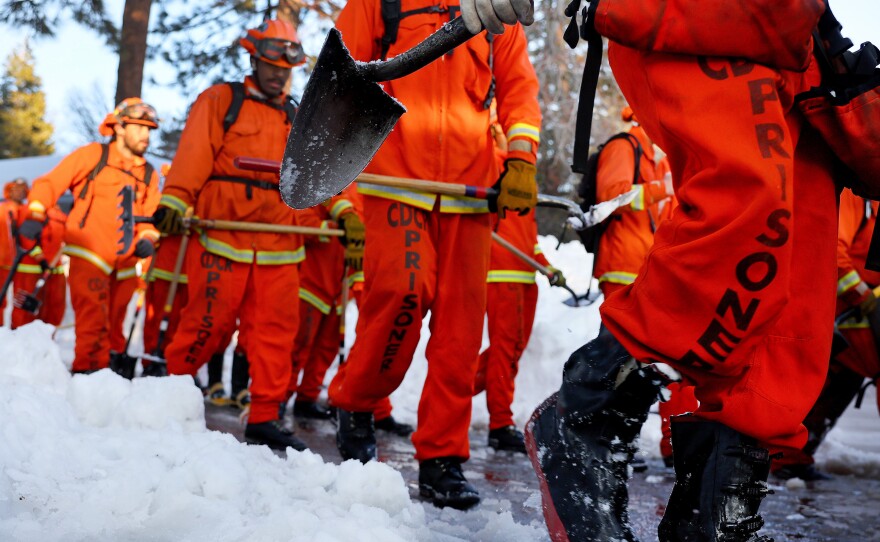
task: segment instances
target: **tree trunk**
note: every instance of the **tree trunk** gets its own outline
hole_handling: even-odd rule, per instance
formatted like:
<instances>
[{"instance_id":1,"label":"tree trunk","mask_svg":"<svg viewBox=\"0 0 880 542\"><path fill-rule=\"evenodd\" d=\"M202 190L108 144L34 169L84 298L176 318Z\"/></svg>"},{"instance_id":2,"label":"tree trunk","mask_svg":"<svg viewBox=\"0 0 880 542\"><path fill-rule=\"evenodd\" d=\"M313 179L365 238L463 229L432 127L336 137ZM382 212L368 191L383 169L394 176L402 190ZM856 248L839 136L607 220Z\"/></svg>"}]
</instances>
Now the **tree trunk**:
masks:
<instances>
[{"instance_id":1,"label":"tree trunk","mask_svg":"<svg viewBox=\"0 0 880 542\"><path fill-rule=\"evenodd\" d=\"M119 47L119 61L117 87L115 103L117 104L127 97L141 96L147 44L147 38L151 5L152 0L126 0L123 17Z\"/></svg>"}]
</instances>

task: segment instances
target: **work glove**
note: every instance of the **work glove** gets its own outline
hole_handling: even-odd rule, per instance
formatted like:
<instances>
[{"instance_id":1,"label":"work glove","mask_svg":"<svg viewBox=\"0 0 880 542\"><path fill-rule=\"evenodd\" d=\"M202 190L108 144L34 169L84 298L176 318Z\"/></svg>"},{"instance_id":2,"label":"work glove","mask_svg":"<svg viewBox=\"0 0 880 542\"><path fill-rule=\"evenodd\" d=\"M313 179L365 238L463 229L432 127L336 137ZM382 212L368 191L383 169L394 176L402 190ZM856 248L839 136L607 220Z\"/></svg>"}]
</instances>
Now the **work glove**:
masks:
<instances>
[{"instance_id":1,"label":"work glove","mask_svg":"<svg viewBox=\"0 0 880 542\"><path fill-rule=\"evenodd\" d=\"M859 308L862 315L866 317L874 311L877 307L877 298L872 290L868 289L867 293L859 303Z\"/></svg>"},{"instance_id":2,"label":"work glove","mask_svg":"<svg viewBox=\"0 0 880 542\"><path fill-rule=\"evenodd\" d=\"M493 34L501 34L505 31L503 24L513 25L518 21L527 26L534 22L534 8L532 0L461 0L460 10L462 18L468 31L475 35L479 33L484 27Z\"/></svg>"},{"instance_id":3,"label":"work glove","mask_svg":"<svg viewBox=\"0 0 880 542\"><path fill-rule=\"evenodd\" d=\"M350 269L358 271L363 270L363 260L365 240L365 227L362 221L356 212L349 212L338 219L340 225L345 232L342 241L345 247L345 263Z\"/></svg>"},{"instance_id":4,"label":"work glove","mask_svg":"<svg viewBox=\"0 0 880 542\"><path fill-rule=\"evenodd\" d=\"M504 162L505 168L493 188L498 194L488 200L490 210L498 213L499 218L504 218L507 211L516 211L522 217L537 205L536 166L522 159L509 159Z\"/></svg>"},{"instance_id":5,"label":"work glove","mask_svg":"<svg viewBox=\"0 0 880 542\"><path fill-rule=\"evenodd\" d=\"M181 213L175 209L164 206L159 206L153 215L153 221L154 225L159 232L168 235L182 235L185 231L185 226L183 222Z\"/></svg>"},{"instance_id":6,"label":"work glove","mask_svg":"<svg viewBox=\"0 0 880 542\"><path fill-rule=\"evenodd\" d=\"M24 220L18 229L18 232L21 237L34 241L38 240L41 236L44 225L43 221L32 217Z\"/></svg>"},{"instance_id":7,"label":"work glove","mask_svg":"<svg viewBox=\"0 0 880 542\"><path fill-rule=\"evenodd\" d=\"M149 257L153 255L155 251L154 244L148 239L139 239L135 245L133 255L141 259Z\"/></svg>"},{"instance_id":8,"label":"work glove","mask_svg":"<svg viewBox=\"0 0 880 542\"><path fill-rule=\"evenodd\" d=\"M551 276L547 278L550 282L551 286L564 287L566 286L566 280L562 272L558 269L549 265L547 269L551 272Z\"/></svg>"},{"instance_id":9,"label":"work glove","mask_svg":"<svg viewBox=\"0 0 880 542\"><path fill-rule=\"evenodd\" d=\"M44 272L49 272L53 269L49 261L44 258L39 261L39 265L41 270L41 272L46 273Z\"/></svg>"}]
</instances>

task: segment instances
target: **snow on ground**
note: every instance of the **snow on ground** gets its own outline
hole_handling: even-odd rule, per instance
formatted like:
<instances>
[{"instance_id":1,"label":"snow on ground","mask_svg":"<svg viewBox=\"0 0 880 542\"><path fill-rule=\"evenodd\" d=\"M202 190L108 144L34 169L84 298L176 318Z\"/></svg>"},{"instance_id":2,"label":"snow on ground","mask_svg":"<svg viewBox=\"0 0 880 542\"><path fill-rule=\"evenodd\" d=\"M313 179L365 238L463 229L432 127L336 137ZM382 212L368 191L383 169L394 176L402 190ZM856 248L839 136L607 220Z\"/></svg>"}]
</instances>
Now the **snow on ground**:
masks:
<instances>
[{"instance_id":1,"label":"snow on ground","mask_svg":"<svg viewBox=\"0 0 880 542\"><path fill-rule=\"evenodd\" d=\"M36 323L14 331L0 329L0 541L207 540L218 541L420 541L443 542L465 540L524 542L547 537L541 526L517 524L510 512L483 507L468 513L446 510L428 519L424 503L412 502L401 475L385 464L347 462L337 466L310 452L292 452L284 460L263 447L248 447L229 435L205 430L203 399L188 377L125 380L109 371L71 377L68 370L73 357L73 329L60 329L52 340L52 327ZM540 297L532 338L521 361L513 413L521 427L535 406L559 386L562 366L568 355L599 331L598 304L575 309L562 303L570 295L539 278ZM875 409L875 391L870 389L861 410L850 409L816 456L820 467L880 478L880 425ZM429 333L426 322L413 365L400 389L392 395L396 417L414 424L420 391L426 374L425 341ZM590 260L578 243L558 247L552 238L540 238L542 248L554 265L562 269L575 292L586 292ZM659 417L651 416L642 434L642 454L658 456ZM474 400L473 424L484 427L488 420L483 393ZM349 346L354 338L356 307L348 309ZM131 351L138 352L141 333L136 332Z\"/></svg>"}]
</instances>

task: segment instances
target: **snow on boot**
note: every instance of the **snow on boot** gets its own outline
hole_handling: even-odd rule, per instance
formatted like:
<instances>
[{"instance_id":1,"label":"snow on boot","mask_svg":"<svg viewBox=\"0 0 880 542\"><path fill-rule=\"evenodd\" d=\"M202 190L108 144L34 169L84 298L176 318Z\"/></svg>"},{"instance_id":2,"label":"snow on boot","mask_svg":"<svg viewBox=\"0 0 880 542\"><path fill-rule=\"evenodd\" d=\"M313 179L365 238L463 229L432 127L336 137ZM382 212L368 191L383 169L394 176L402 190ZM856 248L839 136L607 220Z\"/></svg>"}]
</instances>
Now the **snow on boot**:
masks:
<instances>
[{"instance_id":1,"label":"snow on boot","mask_svg":"<svg viewBox=\"0 0 880 542\"><path fill-rule=\"evenodd\" d=\"M294 401L293 412L294 418L326 420L331 419L333 415L330 409L314 401L298 400Z\"/></svg>"},{"instance_id":2,"label":"snow on boot","mask_svg":"<svg viewBox=\"0 0 880 542\"><path fill-rule=\"evenodd\" d=\"M261 423L248 423L245 429L244 435L247 443L255 445L267 445L270 449L283 450L290 447L298 451L307 450L307 445L295 436L291 430L283 426L280 419Z\"/></svg>"},{"instance_id":3,"label":"snow on boot","mask_svg":"<svg viewBox=\"0 0 880 542\"><path fill-rule=\"evenodd\" d=\"M137 358L130 356L125 353L111 352L110 355L109 368L114 372L126 379L131 380L134 376Z\"/></svg>"},{"instance_id":4,"label":"snow on boot","mask_svg":"<svg viewBox=\"0 0 880 542\"><path fill-rule=\"evenodd\" d=\"M393 416L389 415L388 417L375 421L375 428L402 437L409 437L414 431L413 426L405 423L398 422Z\"/></svg>"},{"instance_id":5,"label":"snow on boot","mask_svg":"<svg viewBox=\"0 0 880 542\"><path fill-rule=\"evenodd\" d=\"M478 505L480 501L479 492L466 480L461 467L461 459L454 457L442 457L421 461L419 468L419 483L420 495L431 500L434 505L439 508L448 507L460 510L466 510Z\"/></svg>"},{"instance_id":6,"label":"snow on boot","mask_svg":"<svg viewBox=\"0 0 880 542\"><path fill-rule=\"evenodd\" d=\"M338 450L343 460L355 459L363 463L377 459L377 452L375 430L372 412L350 412L339 408L337 412L338 419L336 440Z\"/></svg>"},{"instance_id":7,"label":"snow on boot","mask_svg":"<svg viewBox=\"0 0 880 542\"><path fill-rule=\"evenodd\" d=\"M511 425L495 429L489 431L488 440L488 446L498 451L511 451L525 454L526 452L523 433L517 430L515 426Z\"/></svg>"},{"instance_id":8,"label":"snow on boot","mask_svg":"<svg viewBox=\"0 0 880 542\"><path fill-rule=\"evenodd\" d=\"M767 450L756 445L756 441L718 422L702 421L689 417L672 421L672 432L676 479L664 516L658 528L659 542L772 542L772 539L756 534L764 522L757 512L761 501L770 491L766 484L770 468L770 458Z\"/></svg>"},{"instance_id":9,"label":"snow on boot","mask_svg":"<svg viewBox=\"0 0 880 542\"><path fill-rule=\"evenodd\" d=\"M526 447L541 487L544 515L553 542L636 541L628 523L628 499L627 480L637 438L651 406L657 399L664 383L661 375L635 361L603 325L598 337L572 354L565 366L561 390L544 401L532 415L526 426Z\"/></svg>"}]
</instances>

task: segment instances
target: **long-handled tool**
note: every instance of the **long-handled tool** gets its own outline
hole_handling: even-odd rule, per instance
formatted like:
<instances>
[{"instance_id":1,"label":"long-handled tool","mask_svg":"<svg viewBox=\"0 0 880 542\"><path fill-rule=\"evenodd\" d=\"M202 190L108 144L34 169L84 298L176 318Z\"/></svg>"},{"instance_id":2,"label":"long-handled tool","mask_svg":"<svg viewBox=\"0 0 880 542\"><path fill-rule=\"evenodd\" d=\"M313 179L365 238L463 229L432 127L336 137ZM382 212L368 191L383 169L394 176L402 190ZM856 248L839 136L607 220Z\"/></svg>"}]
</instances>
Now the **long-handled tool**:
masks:
<instances>
[{"instance_id":1,"label":"long-handled tool","mask_svg":"<svg viewBox=\"0 0 880 542\"><path fill-rule=\"evenodd\" d=\"M547 277L551 285L558 286L555 282L557 279L556 273L547 267L541 264L494 231L492 233L492 239L510 252L522 261L546 277ZM578 306L578 295L566 285L561 286L572 295L574 306Z\"/></svg>"},{"instance_id":2,"label":"long-handled tool","mask_svg":"<svg viewBox=\"0 0 880 542\"><path fill-rule=\"evenodd\" d=\"M496 196L497 192L493 188L469 185L381 175L365 173L356 176L356 181L384 186L416 190L442 195L471 197L481 199L486 199ZM630 198L624 202L624 197L595 205L586 213L573 201L560 197L538 193L538 206L560 208L566 210L577 228L586 228L597 224L609 216L620 205L628 203L637 195L637 190L625 195ZM244 170L268 172L277 172L280 166L280 162L258 158L246 157L235 157L234 166Z\"/></svg>"},{"instance_id":3,"label":"long-handled tool","mask_svg":"<svg viewBox=\"0 0 880 542\"><path fill-rule=\"evenodd\" d=\"M343 270L341 300L341 306L339 328L340 339L339 352L339 363L342 364L345 362L345 352L346 316L346 312L349 299L349 269L348 265L345 265Z\"/></svg>"},{"instance_id":4,"label":"long-handled tool","mask_svg":"<svg viewBox=\"0 0 880 542\"><path fill-rule=\"evenodd\" d=\"M33 291L29 292L23 290L19 290L14 293L13 300L13 305L17 308L36 316L43 302L39 297L48 280L55 270L62 256L62 251L58 250L56 254L45 269L42 270L40 275L35 284Z\"/></svg>"},{"instance_id":5,"label":"long-handled tool","mask_svg":"<svg viewBox=\"0 0 880 542\"><path fill-rule=\"evenodd\" d=\"M421 68L473 37L458 16L421 43L388 61L363 63L355 61L348 52L337 30L331 29L307 84L285 148L280 184L282 199L293 208L304 209L322 202L343 190L362 172L405 111L404 106L385 92L377 82L400 78Z\"/></svg>"}]
</instances>

